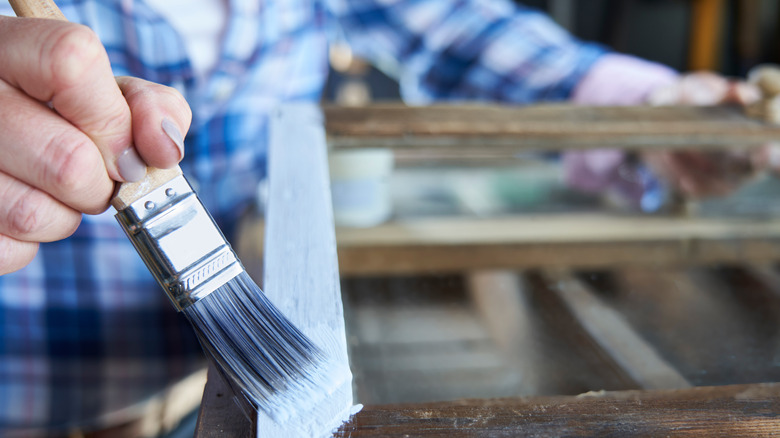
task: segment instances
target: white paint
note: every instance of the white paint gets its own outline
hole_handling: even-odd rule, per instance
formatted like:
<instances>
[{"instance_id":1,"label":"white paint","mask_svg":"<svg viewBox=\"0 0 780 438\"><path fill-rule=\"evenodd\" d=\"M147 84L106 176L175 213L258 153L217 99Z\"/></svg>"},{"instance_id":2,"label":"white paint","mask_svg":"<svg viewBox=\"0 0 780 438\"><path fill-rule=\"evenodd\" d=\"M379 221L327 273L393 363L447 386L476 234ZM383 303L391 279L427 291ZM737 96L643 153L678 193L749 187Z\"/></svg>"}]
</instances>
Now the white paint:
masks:
<instances>
[{"instance_id":1,"label":"white paint","mask_svg":"<svg viewBox=\"0 0 780 438\"><path fill-rule=\"evenodd\" d=\"M327 155L324 130L320 111L314 104L293 104L282 107L272 118L269 148L269 180L266 223L264 281L264 290L271 301L304 333L330 356L333 367L330 373L332 385L325 392L325 396L310 409L297 412L290 418L279 424L262 412L257 413L257 437L312 437L327 436L360 408L352 405L352 381L348 363L346 337L343 316L327 165Z\"/></svg>"}]
</instances>

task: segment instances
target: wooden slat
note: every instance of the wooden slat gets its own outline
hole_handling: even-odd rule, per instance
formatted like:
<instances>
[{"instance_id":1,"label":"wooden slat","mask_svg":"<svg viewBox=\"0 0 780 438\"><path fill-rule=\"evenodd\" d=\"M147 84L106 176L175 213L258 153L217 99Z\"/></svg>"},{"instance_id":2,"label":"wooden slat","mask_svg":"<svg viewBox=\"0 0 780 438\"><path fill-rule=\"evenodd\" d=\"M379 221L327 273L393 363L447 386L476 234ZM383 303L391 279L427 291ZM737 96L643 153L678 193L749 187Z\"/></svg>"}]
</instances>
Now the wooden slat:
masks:
<instances>
[{"instance_id":1,"label":"wooden slat","mask_svg":"<svg viewBox=\"0 0 780 438\"><path fill-rule=\"evenodd\" d=\"M527 243L558 243L628 241L653 241L671 239L731 239L780 237L780 220L770 219L737 219L636 216L622 216L603 213L521 215L492 218L445 217L397 221L369 228L338 228L337 233L338 244L342 247L373 246L439 245Z\"/></svg>"},{"instance_id":2,"label":"wooden slat","mask_svg":"<svg viewBox=\"0 0 780 438\"><path fill-rule=\"evenodd\" d=\"M336 245L329 185L325 138L320 110L313 104L286 105L275 113L271 120L269 150L269 189L264 258L264 289L270 300L299 328L329 355L331 361L348 372L347 346L336 255ZM352 386L350 376L341 380L340 384L311 410L304 412L280 425L269 418L262 412L257 413L257 437L298 437L321 436L339 425L347 417L352 407Z\"/></svg>"},{"instance_id":3,"label":"wooden slat","mask_svg":"<svg viewBox=\"0 0 780 438\"><path fill-rule=\"evenodd\" d=\"M777 436L780 431L780 383L691 388L679 390L633 391L594 393L578 396L540 397L513 399L472 400L444 403L428 403L366 407L348 424L343 426L336 436L353 438L370 437L431 437L454 438L464 437L567 436L714 436L747 437Z\"/></svg>"},{"instance_id":4,"label":"wooden slat","mask_svg":"<svg viewBox=\"0 0 780 438\"><path fill-rule=\"evenodd\" d=\"M517 272L506 270L480 270L467 272L468 291L470 298L492 338L509 364L523 377L515 395L539 394L539 387L546 370L539 369L537 334L534 329L533 313L537 310L532 306L524 283Z\"/></svg>"},{"instance_id":5,"label":"wooden slat","mask_svg":"<svg viewBox=\"0 0 780 438\"><path fill-rule=\"evenodd\" d=\"M342 276L394 275L420 273L446 273L477 269L518 269L554 267L599 268L618 268L641 265L660 267L752 262L767 263L780 260L780 242L775 237L768 240L758 238L715 241L696 240L690 241L675 240L648 242L610 242L484 245L387 246L339 248L340 271Z\"/></svg>"},{"instance_id":6,"label":"wooden slat","mask_svg":"<svg viewBox=\"0 0 780 438\"><path fill-rule=\"evenodd\" d=\"M234 394L211 364L208 371L208 379L205 387L196 425L195 438L217 438L224 437L251 438L255 436L252 421L243 414L234 400Z\"/></svg>"},{"instance_id":7,"label":"wooden slat","mask_svg":"<svg viewBox=\"0 0 780 438\"><path fill-rule=\"evenodd\" d=\"M604 303L583 283L572 275L563 271L546 271L543 276L543 280L548 286L549 291L557 296L583 330L615 363L643 389L680 389L692 386L678 371L659 355L656 349L639 336L622 316Z\"/></svg>"},{"instance_id":8,"label":"wooden slat","mask_svg":"<svg viewBox=\"0 0 780 438\"><path fill-rule=\"evenodd\" d=\"M727 219L652 217L625 217L603 214L572 214L568 215L532 215L490 219L456 218L437 218L394 222L367 229L337 229L341 275L363 275L453 271L500 268L564 267L615 267L640 264L663 265L754 261L767 262L780 259L780 221Z\"/></svg>"},{"instance_id":9,"label":"wooden slat","mask_svg":"<svg viewBox=\"0 0 780 438\"><path fill-rule=\"evenodd\" d=\"M333 219L328 180L325 138L320 111L313 105L293 105L284 107L275 113L272 119L269 152L270 185L266 226L243 231L240 248L241 257L246 259L248 268L255 274L262 270L264 291L277 308L329 355L333 363L348 371L347 349L337 264ZM230 398L224 395L230 391L215 374L211 373L204 393L198 427L199 436L254 436L275 438L321 436L338 426L347 416L352 407L352 392L351 377L346 378L310 411L301 412L281 425L258 411L256 429L243 416ZM259 269L259 261L264 261L263 269Z\"/></svg>"},{"instance_id":10,"label":"wooden slat","mask_svg":"<svg viewBox=\"0 0 780 438\"><path fill-rule=\"evenodd\" d=\"M510 154L526 150L551 150L611 147L630 149L684 148L718 148L740 146L760 146L768 141L780 139L780 128L746 117L741 109L729 107L589 107L566 105L541 105L521 107L464 105L453 106L407 107L400 105L376 105L356 108L340 107L325 107L328 142L334 148L385 147L400 149L451 149L458 150L489 147Z\"/></svg>"}]
</instances>

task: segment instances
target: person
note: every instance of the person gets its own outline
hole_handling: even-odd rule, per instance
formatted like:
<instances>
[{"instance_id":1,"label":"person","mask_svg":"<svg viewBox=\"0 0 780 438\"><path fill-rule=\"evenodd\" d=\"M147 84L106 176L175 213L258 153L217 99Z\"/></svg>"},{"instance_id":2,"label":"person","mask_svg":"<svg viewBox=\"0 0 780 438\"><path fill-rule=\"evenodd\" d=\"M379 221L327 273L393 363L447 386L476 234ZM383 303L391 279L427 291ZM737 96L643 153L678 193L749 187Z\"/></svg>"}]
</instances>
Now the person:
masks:
<instances>
[{"instance_id":1,"label":"person","mask_svg":"<svg viewBox=\"0 0 780 438\"><path fill-rule=\"evenodd\" d=\"M610 51L598 45L576 40L541 12L502 0L422 1L293 0L261 2L257 0L59 0L59 6L71 23L15 18L6 2L0 4L0 274L0 431L2 436L33 436L99 430L133 420L134 410L161 390L203 366L200 349L185 320L175 312L106 208L116 181L133 181L143 177L145 166L167 168L179 163L228 238L232 238L238 216L251 203L256 185L265 177L268 113L284 101L318 101L326 78L328 41L344 39L356 53L397 75L405 101L419 105L448 99L523 103L569 99L582 104L636 104L654 95L662 102L748 100L756 98L751 87L712 75L690 81L667 67ZM706 167L707 157L657 156L668 177L695 195L723 190L716 176L691 176L684 167L694 162ZM623 158L618 152L600 151L609 157L571 156L572 171L591 175L591 189L605 189Z\"/></svg>"}]
</instances>

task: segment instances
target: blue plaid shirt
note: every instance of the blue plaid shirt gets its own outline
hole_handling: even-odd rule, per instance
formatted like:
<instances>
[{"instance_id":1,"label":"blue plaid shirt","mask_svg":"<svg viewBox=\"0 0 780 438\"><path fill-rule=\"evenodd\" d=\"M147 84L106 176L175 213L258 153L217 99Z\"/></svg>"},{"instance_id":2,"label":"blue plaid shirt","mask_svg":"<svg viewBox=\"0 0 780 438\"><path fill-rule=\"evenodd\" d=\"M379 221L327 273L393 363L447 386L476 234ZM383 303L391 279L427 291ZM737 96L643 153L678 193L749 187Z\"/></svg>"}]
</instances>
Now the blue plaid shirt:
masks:
<instances>
[{"instance_id":1,"label":"blue plaid shirt","mask_svg":"<svg viewBox=\"0 0 780 438\"><path fill-rule=\"evenodd\" d=\"M195 76L182 41L173 28L142 0L63 0L57 2L69 20L90 25L104 42L116 75L132 75L176 87L187 97L195 116L187 141L182 167L225 232L230 235L239 213L247 206L266 171L267 114L278 102L295 100L318 101L327 73L327 45L334 38L345 39L355 52L398 76L404 98L414 103L459 99L522 102L564 99L603 51L598 47L576 41L540 13L499 0L353 0L230 0L227 29L215 70L205 79ZM101 427L105 415L141 402L204 364L198 345L186 321L175 312L109 213L86 217L74 235L66 240L41 245L37 258L23 270L0 278L0 430L40 428L59 431L74 427ZM0 0L0 14L13 15L9 6Z\"/></svg>"}]
</instances>

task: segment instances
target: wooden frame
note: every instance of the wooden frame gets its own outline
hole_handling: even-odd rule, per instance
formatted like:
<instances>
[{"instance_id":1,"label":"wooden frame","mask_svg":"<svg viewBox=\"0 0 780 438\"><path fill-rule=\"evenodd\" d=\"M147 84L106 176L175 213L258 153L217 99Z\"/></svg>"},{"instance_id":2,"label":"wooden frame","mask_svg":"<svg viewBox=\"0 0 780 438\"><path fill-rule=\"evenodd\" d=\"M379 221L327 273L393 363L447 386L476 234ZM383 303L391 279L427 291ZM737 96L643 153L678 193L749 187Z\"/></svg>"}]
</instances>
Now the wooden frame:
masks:
<instances>
[{"instance_id":1,"label":"wooden frame","mask_svg":"<svg viewBox=\"0 0 780 438\"><path fill-rule=\"evenodd\" d=\"M730 436L761 436L775 434L780 426L780 387L777 383L694 388L650 348L613 312L599 303L585 285L564 270L543 271L540 278L553 279L564 288L550 291L551 299L561 300L575 321L611 361L642 388L676 388L663 390L608 392L582 395L378 406L367 407L339 429L336 436L514 436L520 431L526 435L681 434L726 434ZM442 224L388 224L383 237L370 230L339 231L342 274L407 273L430 269L443 271L470 270L475 290L497 281L512 288L511 274L501 271L477 272L481 269L532 267L612 266L625 260L628 252L643 254L628 261L637 264L669 264L756 260L768 263L780 259L777 241L780 225L774 221L760 222L592 217L593 228L580 218L574 232L566 222L556 225L545 219L546 233L537 224L507 222L501 233L483 234L484 223L454 223L442 230ZM355 109L327 108L330 141L337 148L376 146L458 151L479 144L508 156L520 150L561 148L561 141L574 148L610 145L630 149L664 147L724 147L736 143L753 147L780 136L780 128L751 120L732 109L606 109L557 107L505 108L436 108L423 110L393 106ZM255 222L244 232L255 242L267 235L263 254L256 244L241 256L264 257L268 294L281 292L273 278L276 274L299 276L321 261L327 268L313 270L331 279L309 277L308 285L325 280L328 297L338 292L333 235L324 229L332 225L328 204L312 204L325 220L314 228L322 240L292 237L300 243L289 244L289 252L281 251L292 234L303 232L302 210L274 211L275 197L287 200L286 204L300 204L311 198L295 195L300 185L313 181L327 188L323 175L325 156L318 152L308 157L293 155L271 162L271 195L268 224ZM204 395L202 418L214 412L211 404L218 395L218 382L211 378ZM281 124L292 139L273 138L275 144L300 143L299 126ZM449 260L430 264L402 265L387 262L407 258L414 252L420 260ZM506 311L506 301L482 302L482 312ZM282 310L294 316L311 303L297 303ZM318 317L304 309L296 321L310 327L309 319ZM436 236L447 230L460 236L458 242ZM342 310L330 308L326 316L336 322ZM203 430L221 426L226 418L221 412L221 423L202 424ZM274 178L292 173L284 184L274 186ZM298 223L272 223L274 214ZM337 403L344 408L349 404L346 390ZM304 253L308 260L283 265ZM258 422L258 436L267 430L262 418ZM334 332L343 335L343 319ZM290 156L305 161L296 167ZM324 188L316 197L328 199ZM521 262L503 263L509 256ZM641 225L646 233L631 232ZM647 367L648 360L662 366L658 367ZM556 123L540 123L551 116ZM311 175L300 169L318 169ZM562 250L574 255L561 258ZM538 233L523 232L532 226Z\"/></svg>"}]
</instances>

